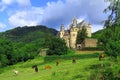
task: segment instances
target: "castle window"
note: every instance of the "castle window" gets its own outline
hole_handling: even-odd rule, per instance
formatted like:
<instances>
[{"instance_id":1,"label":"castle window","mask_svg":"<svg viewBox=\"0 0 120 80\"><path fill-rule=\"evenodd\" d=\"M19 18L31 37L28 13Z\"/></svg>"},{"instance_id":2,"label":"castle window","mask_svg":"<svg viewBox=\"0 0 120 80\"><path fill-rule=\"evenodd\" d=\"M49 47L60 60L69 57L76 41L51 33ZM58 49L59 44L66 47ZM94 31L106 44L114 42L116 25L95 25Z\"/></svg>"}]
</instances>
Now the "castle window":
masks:
<instances>
[{"instance_id":1,"label":"castle window","mask_svg":"<svg viewBox=\"0 0 120 80\"><path fill-rule=\"evenodd\" d=\"M75 36L75 34L72 35Z\"/></svg>"}]
</instances>

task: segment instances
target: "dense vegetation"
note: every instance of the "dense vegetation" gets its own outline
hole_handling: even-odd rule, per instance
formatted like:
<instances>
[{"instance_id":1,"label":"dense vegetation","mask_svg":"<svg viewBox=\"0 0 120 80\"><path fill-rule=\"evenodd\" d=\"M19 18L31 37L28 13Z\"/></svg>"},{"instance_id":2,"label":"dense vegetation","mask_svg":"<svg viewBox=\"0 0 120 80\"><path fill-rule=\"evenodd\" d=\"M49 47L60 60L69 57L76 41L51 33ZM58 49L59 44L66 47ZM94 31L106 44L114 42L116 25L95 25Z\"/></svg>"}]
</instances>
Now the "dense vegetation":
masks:
<instances>
[{"instance_id":1,"label":"dense vegetation","mask_svg":"<svg viewBox=\"0 0 120 80\"><path fill-rule=\"evenodd\" d=\"M111 11L111 14L109 15L107 20L105 20L105 24L104 27L106 28L93 34L93 37L98 39L99 43L99 45L102 45L104 49L104 51L107 55L115 58L116 59L118 58L116 57L120 55L120 49L119 51L120 46L119 48L120 44L120 21L119 23L120 19L120 1L118 0L110 0L110 4L105 10L105 12Z\"/></svg>"},{"instance_id":2,"label":"dense vegetation","mask_svg":"<svg viewBox=\"0 0 120 80\"><path fill-rule=\"evenodd\" d=\"M3 38L8 39L15 42L21 42L28 43L33 42L39 40L44 40L46 36L46 34L48 34L56 36L58 32L59 31L55 31L57 30L51 28L47 28L46 26L39 25L37 26L29 26L19 27L9 30L5 32L0 33L0 37Z\"/></svg>"},{"instance_id":3,"label":"dense vegetation","mask_svg":"<svg viewBox=\"0 0 120 80\"><path fill-rule=\"evenodd\" d=\"M109 15L107 20L105 20L105 24L104 25L105 29L100 31L101 32L97 32L101 34L95 34L94 37L97 37L99 40L99 42L103 47L105 54L109 56L109 57L115 65L108 64L112 66L108 67L105 67L104 70L95 70L100 73L97 75L102 74L103 74L102 76L104 77L101 79L106 80L120 80L120 68L118 67L117 67L119 65L120 49L120 0L107 0L111 3L110 4L105 10L105 12L111 12L110 15ZM116 67L116 70L114 68L112 67ZM96 78L98 78L97 76ZM95 77L95 74L94 75Z\"/></svg>"},{"instance_id":4,"label":"dense vegetation","mask_svg":"<svg viewBox=\"0 0 120 80\"><path fill-rule=\"evenodd\" d=\"M50 36L45 36L48 34L52 36L56 36L57 35L57 31L54 29L48 28L44 26L33 26L29 27L25 26L26 27L18 27L14 29L6 31L7 32L0 33L0 67L3 66L15 64L15 63L23 61L27 61L28 59L32 59L40 52L41 48L45 48L46 47L45 43L46 43L45 41L47 37L48 37Z\"/></svg>"},{"instance_id":5,"label":"dense vegetation","mask_svg":"<svg viewBox=\"0 0 120 80\"><path fill-rule=\"evenodd\" d=\"M67 54L67 51L68 49L66 45L65 40L61 39L62 38L52 37L48 45L47 55L60 55Z\"/></svg>"},{"instance_id":6,"label":"dense vegetation","mask_svg":"<svg viewBox=\"0 0 120 80\"><path fill-rule=\"evenodd\" d=\"M86 37L87 39L87 34L86 27L85 29L83 25L82 30L79 30L77 36L76 40L76 44L81 44L85 39Z\"/></svg>"}]
</instances>

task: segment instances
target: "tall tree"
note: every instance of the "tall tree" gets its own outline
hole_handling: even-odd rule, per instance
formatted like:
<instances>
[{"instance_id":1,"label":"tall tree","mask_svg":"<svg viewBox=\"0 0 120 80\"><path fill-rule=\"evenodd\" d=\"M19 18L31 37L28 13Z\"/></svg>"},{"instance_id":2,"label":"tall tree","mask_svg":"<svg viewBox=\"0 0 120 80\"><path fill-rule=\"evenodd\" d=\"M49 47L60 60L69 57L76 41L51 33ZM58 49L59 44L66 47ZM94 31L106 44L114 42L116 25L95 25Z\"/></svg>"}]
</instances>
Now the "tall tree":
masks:
<instances>
[{"instance_id":1,"label":"tall tree","mask_svg":"<svg viewBox=\"0 0 120 80\"><path fill-rule=\"evenodd\" d=\"M120 27L120 0L107 0L111 3L110 4L104 11L106 12L110 11L111 13L108 17L108 18L105 22L104 26L106 29L101 38L101 42L102 41L104 45L103 44L104 50L104 52L109 56L114 57L117 61L117 56L120 55L120 50L119 49L120 43L119 45L120 41L120 30L119 32L120 28L119 25Z\"/></svg>"},{"instance_id":2,"label":"tall tree","mask_svg":"<svg viewBox=\"0 0 120 80\"><path fill-rule=\"evenodd\" d=\"M65 42L66 41L60 38L53 37L52 39L51 37L51 40L49 44L49 49L47 51L47 55L60 55L67 54L67 47Z\"/></svg>"},{"instance_id":3,"label":"tall tree","mask_svg":"<svg viewBox=\"0 0 120 80\"><path fill-rule=\"evenodd\" d=\"M0 39L0 63L3 67L4 66L8 64L12 64L12 60L13 48L12 42L8 40L2 39Z\"/></svg>"},{"instance_id":4,"label":"tall tree","mask_svg":"<svg viewBox=\"0 0 120 80\"><path fill-rule=\"evenodd\" d=\"M110 5L104 10L105 14L107 12L111 12L111 14L109 15L107 20L106 20L104 25L106 28L111 27L115 27L116 25L120 25L119 21L120 23L120 0L106 0L110 2Z\"/></svg>"},{"instance_id":5,"label":"tall tree","mask_svg":"<svg viewBox=\"0 0 120 80\"><path fill-rule=\"evenodd\" d=\"M78 31L76 40L76 44L80 44L85 40L83 39L87 38L87 34L86 29L85 27L82 27L82 29Z\"/></svg>"}]
</instances>

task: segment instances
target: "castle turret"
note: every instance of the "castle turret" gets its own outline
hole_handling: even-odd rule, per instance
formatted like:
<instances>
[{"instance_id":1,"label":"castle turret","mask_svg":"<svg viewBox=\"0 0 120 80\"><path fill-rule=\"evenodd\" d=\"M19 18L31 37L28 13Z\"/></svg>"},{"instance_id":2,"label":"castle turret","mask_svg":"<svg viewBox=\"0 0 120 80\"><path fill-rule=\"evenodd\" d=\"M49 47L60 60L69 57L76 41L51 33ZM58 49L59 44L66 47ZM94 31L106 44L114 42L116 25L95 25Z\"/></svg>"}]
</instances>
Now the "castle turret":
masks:
<instances>
[{"instance_id":1,"label":"castle turret","mask_svg":"<svg viewBox=\"0 0 120 80\"><path fill-rule=\"evenodd\" d=\"M65 29L63 24L61 24L61 26L60 31L64 31Z\"/></svg>"},{"instance_id":2,"label":"castle turret","mask_svg":"<svg viewBox=\"0 0 120 80\"><path fill-rule=\"evenodd\" d=\"M77 19L74 17L72 21L73 28L74 27L78 26L77 25Z\"/></svg>"},{"instance_id":3,"label":"castle turret","mask_svg":"<svg viewBox=\"0 0 120 80\"><path fill-rule=\"evenodd\" d=\"M89 37L91 37L91 33L92 33L91 29L92 25L90 24L88 24L87 29L88 38Z\"/></svg>"},{"instance_id":4,"label":"castle turret","mask_svg":"<svg viewBox=\"0 0 120 80\"><path fill-rule=\"evenodd\" d=\"M63 38L65 30L64 26L65 25L61 24L60 31L60 38Z\"/></svg>"}]
</instances>

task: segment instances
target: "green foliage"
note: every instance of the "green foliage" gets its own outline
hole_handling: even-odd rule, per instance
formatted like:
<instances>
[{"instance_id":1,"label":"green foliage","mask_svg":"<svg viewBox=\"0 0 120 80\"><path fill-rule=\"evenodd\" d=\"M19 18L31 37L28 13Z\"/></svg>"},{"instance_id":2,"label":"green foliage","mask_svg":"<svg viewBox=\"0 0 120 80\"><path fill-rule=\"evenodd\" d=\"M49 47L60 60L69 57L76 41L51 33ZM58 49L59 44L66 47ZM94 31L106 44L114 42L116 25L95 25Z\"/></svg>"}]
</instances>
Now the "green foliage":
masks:
<instances>
[{"instance_id":1,"label":"green foliage","mask_svg":"<svg viewBox=\"0 0 120 80\"><path fill-rule=\"evenodd\" d=\"M110 56L115 58L116 60L117 58L117 56L120 55L120 40L118 41L114 41L110 40L106 45L104 49L105 53Z\"/></svg>"},{"instance_id":2,"label":"green foliage","mask_svg":"<svg viewBox=\"0 0 120 80\"><path fill-rule=\"evenodd\" d=\"M45 36L46 32L49 32L50 35L57 36L55 35L59 32L57 31L56 30L51 28L46 28L48 27L41 25L37 25L39 26L30 26L18 27L7 31L0 34L0 37L6 38L12 41L17 42L24 42L25 44L28 43L35 41L39 39L43 39L47 36Z\"/></svg>"},{"instance_id":3,"label":"green foliage","mask_svg":"<svg viewBox=\"0 0 120 80\"><path fill-rule=\"evenodd\" d=\"M106 20L104 25L106 28L113 27L113 28L119 25L120 25L119 20L120 22L120 0L108 0L110 4L109 5L104 11L105 12L109 12L111 14L107 17L109 18Z\"/></svg>"},{"instance_id":4,"label":"green foliage","mask_svg":"<svg viewBox=\"0 0 120 80\"><path fill-rule=\"evenodd\" d=\"M54 38L51 38L49 45L48 49L49 48L47 51L47 55L60 55L67 54L67 48L66 44L64 40L56 37L52 37Z\"/></svg>"},{"instance_id":5,"label":"green foliage","mask_svg":"<svg viewBox=\"0 0 120 80\"><path fill-rule=\"evenodd\" d=\"M81 50L85 50L86 52L86 50L91 51L101 50L102 52L103 48L102 46L98 46L96 47L86 47Z\"/></svg>"},{"instance_id":6,"label":"green foliage","mask_svg":"<svg viewBox=\"0 0 120 80\"><path fill-rule=\"evenodd\" d=\"M106 29L99 31L101 32L97 32L94 34L94 38L95 37L97 38L99 42L98 41L100 47L101 46L102 46L106 54L112 57L117 58L119 52L118 47L119 49L119 43L118 43L120 39L120 27L118 26L117 25L114 29L113 27L107 28ZM96 37L96 35L100 35L98 36Z\"/></svg>"},{"instance_id":7,"label":"green foliage","mask_svg":"<svg viewBox=\"0 0 120 80\"><path fill-rule=\"evenodd\" d=\"M80 44L85 40L83 39L87 38L87 35L86 28L83 27L82 30L79 30L77 36L76 40L76 44Z\"/></svg>"},{"instance_id":8,"label":"green foliage","mask_svg":"<svg viewBox=\"0 0 120 80\"><path fill-rule=\"evenodd\" d=\"M104 80L116 80L114 79L114 75L112 69L112 68L108 68L102 73Z\"/></svg>"},{"instance_id":9,"label":"green foliage","mask_svg":"<svg viewBox=\"0 0 120 80\"><path fill-rule=\"evenodd\" d=\"M14 64L18 62L25 61L29 60L27 59L32 59L36 56L37 56L41 48L46 48L45 42L46 44L48 41L47 37L48 39L51 36L55 36L56 36L57 32L56 30L51 28L47 28L46 26L39 25L37 26L29 26L19 27L9 30L5 32L0 33L0 39L1 37L0 42L0 66L5 66ZM49 36L47 35L51 35L50 36Z\"/></svg>"},{"instance_id":10,"label":"green foliage","mask_svg":"<svg viewBox=\"0 0 120 80\"><path fill-rule=\"evenodd\" d=\"M12 43L8 40L2 39L0 39L0 62L2 66L4 66L8 64L12 64L12 59L13 47Z\"/></svg>"}]
</instances>

